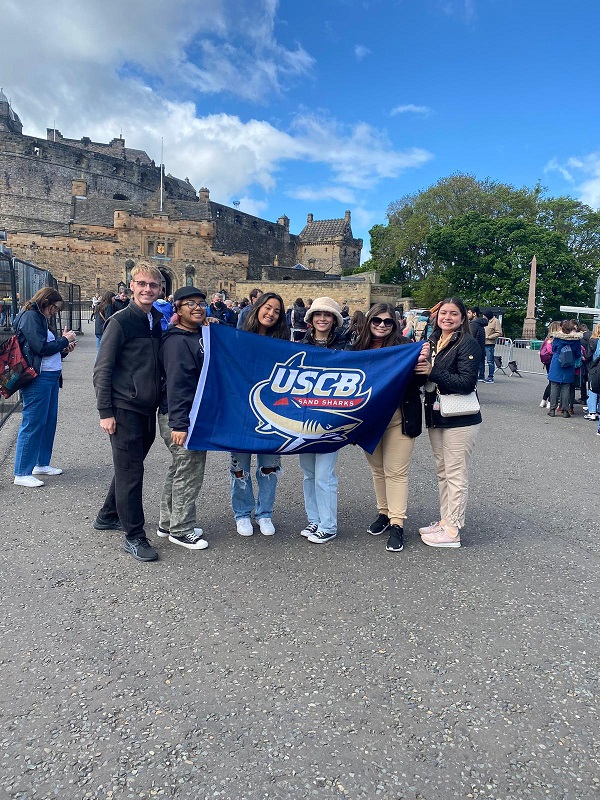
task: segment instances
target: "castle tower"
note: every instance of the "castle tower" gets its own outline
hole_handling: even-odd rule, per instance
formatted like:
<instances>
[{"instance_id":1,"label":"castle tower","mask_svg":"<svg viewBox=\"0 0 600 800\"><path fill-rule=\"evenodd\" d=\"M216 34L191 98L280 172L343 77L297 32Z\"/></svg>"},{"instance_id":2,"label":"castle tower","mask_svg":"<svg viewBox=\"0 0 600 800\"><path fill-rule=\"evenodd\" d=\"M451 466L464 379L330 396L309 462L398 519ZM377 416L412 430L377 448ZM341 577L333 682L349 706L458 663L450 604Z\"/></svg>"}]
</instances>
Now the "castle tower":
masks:
<instances>
[{"instance_id":1,"label":"castle tower","mask_svg":"<svg viewBox=\"0 0 600 800\"><path fill-rule=\"evenodd\" d=\"M1 88L0 89L0 131L6 131L18 134L22 134L22 124L20 119L17 114L13 111L11 104Z\"/></svg>"}]
</instances>

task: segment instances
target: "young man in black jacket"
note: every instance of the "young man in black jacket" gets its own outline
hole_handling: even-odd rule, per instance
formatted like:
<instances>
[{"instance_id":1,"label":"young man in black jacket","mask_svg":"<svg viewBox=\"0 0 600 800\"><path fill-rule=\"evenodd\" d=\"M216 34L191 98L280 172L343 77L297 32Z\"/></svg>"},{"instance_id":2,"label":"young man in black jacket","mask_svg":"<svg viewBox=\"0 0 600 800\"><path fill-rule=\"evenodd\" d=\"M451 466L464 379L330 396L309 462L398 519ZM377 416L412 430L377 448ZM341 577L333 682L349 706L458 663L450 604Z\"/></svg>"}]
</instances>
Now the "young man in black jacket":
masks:
<instances>
[{"instance_id":1,"label":"young man in black jacket","mask_svg":"<svg viewBox=\"0 0 600 800\"><path fill-rule=\"evenodd\" d=\"M114 529L125 531L123 549L139 561L155 561L159 556L147 540L144 528L145 523L142 500L144 460L155 438L157 409L160 397L160 370L159 353L162 314L152 307L160 292L162 276L157 268L147 263L141 263L132 270L130 287L134 296L127 307L109 317L104 330L93 372L93 380L102 429L110 436L114 468L114 476L104 503L94 523L94 528L101 530Z\"/></svg>"},{"instance_id":2,"label":"young man in black jacket","mask_svg":"<svg viewBox=\"0 0 600 800\"><path fill-rule=\"evenodd\" d=\"M487 324L487 319L484 317L480 317L480 310L478 306L472 306L467 308L467 317L469 321L469 327L471 335L477 342L480 346L482 351L482 358L479 369L478 382L485 382L485 327Z\"/></svg>"}]
</instances>

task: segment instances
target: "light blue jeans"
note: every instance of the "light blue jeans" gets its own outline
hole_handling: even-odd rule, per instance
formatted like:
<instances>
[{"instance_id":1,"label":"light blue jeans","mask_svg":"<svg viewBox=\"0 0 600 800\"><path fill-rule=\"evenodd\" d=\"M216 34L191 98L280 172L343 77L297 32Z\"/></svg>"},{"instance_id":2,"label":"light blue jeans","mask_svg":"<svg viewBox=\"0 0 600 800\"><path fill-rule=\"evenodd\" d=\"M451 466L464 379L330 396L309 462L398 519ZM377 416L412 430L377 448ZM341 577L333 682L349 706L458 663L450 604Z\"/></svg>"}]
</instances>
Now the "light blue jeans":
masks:
<instances>
[{"instance_id":1,"label":"light blue jeans","mask_svg":"<svg viewBox=\"0 0 600 800\"><path fill-rule=\"evenodd\" d=\"M306 513L309 523L315 523L321 531L328 533L337 533L337 525L338 478L335 472L339 451L319 454L304 453L299 456L299 462L304 474L303 487Z\"/></svg>"},{"instance_id":2,"label":"light blue jeans","mask_svg":"<svg viewBox=\"0 0 600 800\"><path fill-rule=\"evenodd\" d=\"M250 517L254 509L255 520L272 517L278 479L281 468L281 457L273 454L256 454L257 463L256 476L258 495L257 503L255 499L250 471L252 453L230 453L231 493L231 502L236 520L241 518ZM264 473L262 469L271 469L275 468L273 472ZM236 477L235 472L243 471L242 477Z\"/></svg>"},{"instance_id":3,"label":"light blue jeans","mask_svg":"<svg viewBox=\"0 0 600 800\"><path fill-rule=\"evenodd\" d=\"M588 409L588 414L592 414L598 413L597 409L598 405L598 395L592 391L588 389L588 399L587 403Z\"/></svg>"},{"instance_id":4,"label":"light blue jeans","mask_svg":"<svg viewBox=\"0 0 600 800\"><path fill-rule=\"evenodd\" d=\"M57 422L60 371L42 371L37 378L21 389L22 403L23 404L21 425L18 432L16 447L14 472L15 476L25 476L32 475L33 467L50 465Z\"/></svg>"}]
</instances>

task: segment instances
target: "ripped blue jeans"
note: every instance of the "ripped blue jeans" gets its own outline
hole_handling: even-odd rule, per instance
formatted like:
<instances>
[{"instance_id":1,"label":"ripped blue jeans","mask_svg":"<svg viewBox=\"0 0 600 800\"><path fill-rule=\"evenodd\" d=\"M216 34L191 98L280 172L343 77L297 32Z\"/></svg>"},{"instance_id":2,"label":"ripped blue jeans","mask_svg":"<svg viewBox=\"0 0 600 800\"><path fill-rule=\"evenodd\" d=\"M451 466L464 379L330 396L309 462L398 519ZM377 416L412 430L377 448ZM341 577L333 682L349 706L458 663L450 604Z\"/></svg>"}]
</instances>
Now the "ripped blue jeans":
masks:
<instances>
[{"instance_id":1,"label":"ripped blue jeans","mask_svg":"<svg viewBox=\"0 0 600 800\"><path fill-rule=\"evenodd\" d=\"M278 479L281 468L281 457L273 454L257 454L256 480L258 493L258 500L255 499L250 471L252 455L247 453L231 453L230 465L231 479L231 502L236 520L242 518L251 516L253 509L255 520L272 517ZM262 469L274 469L273 472L264 473ZM234 473L243 471L242 477L237 477Z\"/></svg>"}]
</instances>

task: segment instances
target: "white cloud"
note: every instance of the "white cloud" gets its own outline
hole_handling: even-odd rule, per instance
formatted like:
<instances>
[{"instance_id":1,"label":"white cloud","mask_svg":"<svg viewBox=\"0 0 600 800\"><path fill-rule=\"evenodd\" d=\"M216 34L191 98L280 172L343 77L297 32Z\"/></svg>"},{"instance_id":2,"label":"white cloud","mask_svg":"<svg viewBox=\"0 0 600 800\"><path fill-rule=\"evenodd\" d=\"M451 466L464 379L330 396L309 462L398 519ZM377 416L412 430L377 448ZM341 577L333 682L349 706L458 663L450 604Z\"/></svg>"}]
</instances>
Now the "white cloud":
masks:
<instances>
[{"instance_id":1,"label":"white cloud","mask_svg":"<svg viewBox=\"0 0 600 800\"><path fill-rule=\"evenodd\" d=\"M563 164L557 159L552 159L545 167L545 172L558 171L566 181L573 185L580 201L596 209L600 209L600 150L581 157L570 157Z\"/></svg>"},{"instance_id":2,"label":"white cloud","mask_svg":"<svg viewBox=\"0 0 600 800\"><path fill-rule=\"evenodd\" d=\"M427 116L431 113L431 109L426 106L422 106L411 104L407 104L405 105L399 105L391 109L390 113L391 117L399 114L409 113L413 113Z\"/></svg>"},{"instance_id":3,"label":"white cloud","mask_svg":"<svg viewBox=\"0 0 600 800\"><path fill-rule=\"evenodd\" d=\"M103 4L58 0L50 6L41 0L4 0L2 22L11 35L3 40L3 85L21 119L26 134L42 136L53 121L64 136L107 142L122 132L128 147L144 149L158 164L162 137L167 171L179 177L187 176L195 187L208 186L214 199L226 202L240 198L247 213L260 213L267 204L251 196L274 191L283 166L292 162L317 164L322 172L316 187L289 187L290 197L324 197L352 205L358 192L427 162L432 154L417 148L398 149L383 132L363 122L348 127L322 115L301 112L287 131L261 119L243 120L232 114L202 113L202 98L212 92L236 93L260 101L274 98L294 78L310 75L314 59L299 45L286 49L274 36L278 0L206 0L200 7L196 0L104 0Z\"/></svg>"},{"instance_id":4,"label":"white cloud","mask_svg":"<svg viewBox=\"0 0 600 800\"><path fill-rule=\"evenodd\" d=\"M336 201L336 202L349 205L355 203L355 193L345 187L333 185L321 185L317 186L298 186L293 189L286 191L286 195L297 200L312 202Z\"/></svg>"},{"instance_id":5,"label":"white cloud","mask_svg":"<svg viewBox=\"0 0 600 800\"><path fill-rule=\"evenodd\" d=\"M364 59L365 57L371 53L371 50L365 46L360 44L356 44L354 48L354 53L357 60L360 61Z\"/></svg>"}]
</instances>

